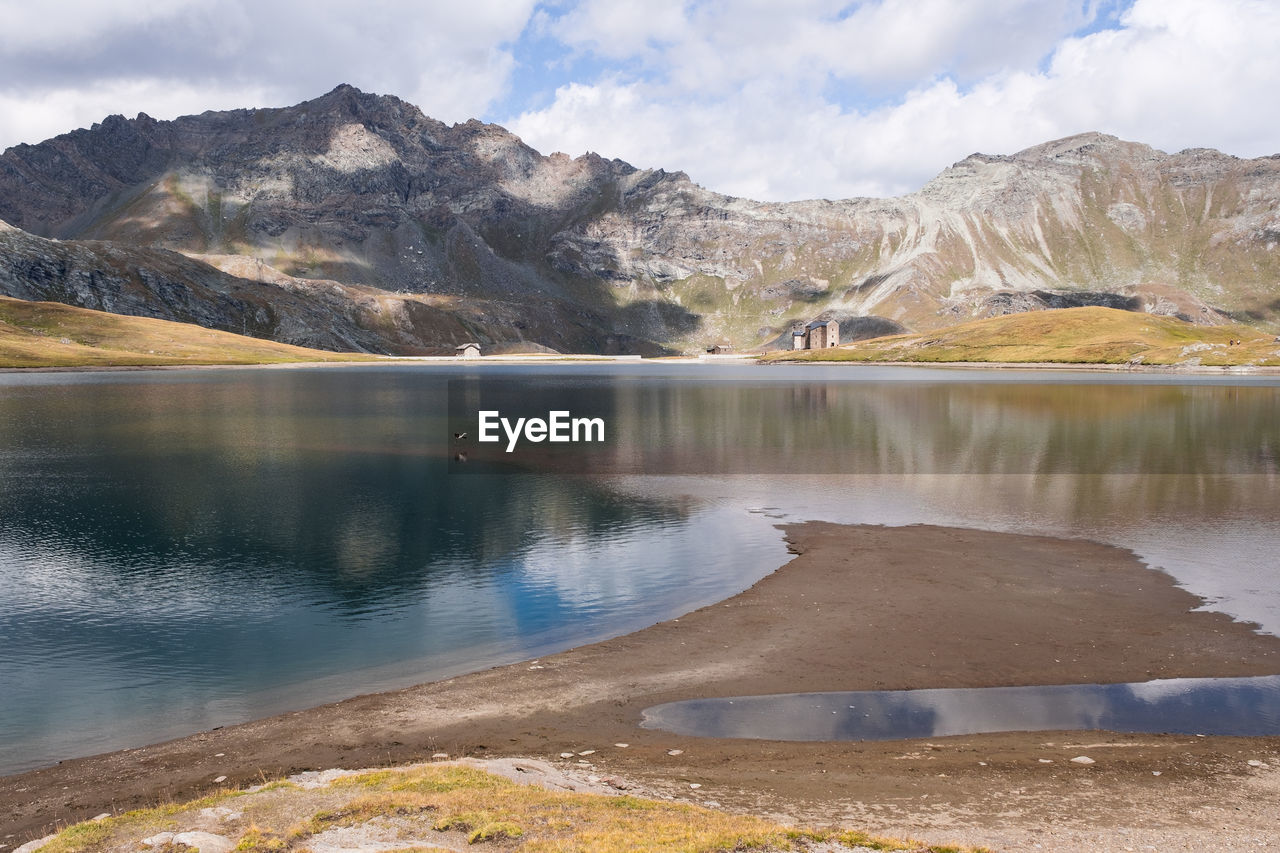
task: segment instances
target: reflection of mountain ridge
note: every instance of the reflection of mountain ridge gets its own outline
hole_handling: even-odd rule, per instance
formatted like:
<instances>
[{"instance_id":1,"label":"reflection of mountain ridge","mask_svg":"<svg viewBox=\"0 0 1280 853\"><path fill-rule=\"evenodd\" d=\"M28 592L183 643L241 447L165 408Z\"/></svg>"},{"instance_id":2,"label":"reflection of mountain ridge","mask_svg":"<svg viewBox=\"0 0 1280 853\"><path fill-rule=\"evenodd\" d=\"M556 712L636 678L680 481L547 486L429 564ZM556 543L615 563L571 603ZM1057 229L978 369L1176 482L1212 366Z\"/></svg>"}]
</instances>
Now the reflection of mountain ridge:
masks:
<instances>
[{"instance_id":1,"label":"reflection of mountain ridge","mask_svg":"<svg viewBox=\"0 0 1280 853\"><path fill-rule=\"evenodd\" d=\"M512 454L503 445L478 446L472 460L520 470L614 474L991 474L1280 475L1280 393L1270 386L1226 387L1204 384L1055 384L1049 387L1019 383L898 383L798 381L794 383L709 381L704 383L603 379L553 387L557 406L576 412L607 413L610 439L602 445L520 444ZM524 383L518 393L540 401L545 387ZM516 391L505 398L515 408Z\"/></svg>"},{"instance_id":2,"label":"reflection of mountain ridge","mask_svg":"<svg viewBox=\"0 0 1280 853\"><path fill-rule=\"evenodd\" d=\"M14 475L22 460L0 461L0 531L6 539L34 543L57 540L59 550L74 549L105 573L101 583L124 584L183 568L188 571L212 570L219 583L277 586L280 572L290 573L289 585L303 579L322 598L358 609L432 581L432 574L485 572L509 564L543 536L606 538L610 530L640 523L667 523L687 517L688 508L676 503L617 496L596 481L528 476L517 488L448 473L442 383L398 385L394 378L373 374L360 381L361 391L335 403L322 380L282 398L275 382L257 377L245 382L84 387L80 394L28 395L0 401L23 406L20 416L0 418L0 440L10 449L29 447L42 458L39 474Z\"/></svg>"},{"instance_id":3,"label":"reflection of mountain ridge","mask_svg":"<svg viewBox=\"0 0 1280 853\"><path fill-rule=\"evenodd\" d=\"M592 633L678 608L663 596L703 582L685 571L636 564L637 541L654 530L672 531L672 547L691 548L684 522L697 510L687 500L622 496L596 480L527 476L518 485L448 475L444 383L428 375L386 371L251 372L108 377L74 386L0 387L0 614L0 773L66 757L128 746L294 707L287 685L328 684L312 704L521 658L524 648L562 648ZM596 565L608 582L610 546L635 570L601 588L606 607L577 595L584 573ZM663 583L662 570L680 579Z\"/></svg>"}]
</instances>

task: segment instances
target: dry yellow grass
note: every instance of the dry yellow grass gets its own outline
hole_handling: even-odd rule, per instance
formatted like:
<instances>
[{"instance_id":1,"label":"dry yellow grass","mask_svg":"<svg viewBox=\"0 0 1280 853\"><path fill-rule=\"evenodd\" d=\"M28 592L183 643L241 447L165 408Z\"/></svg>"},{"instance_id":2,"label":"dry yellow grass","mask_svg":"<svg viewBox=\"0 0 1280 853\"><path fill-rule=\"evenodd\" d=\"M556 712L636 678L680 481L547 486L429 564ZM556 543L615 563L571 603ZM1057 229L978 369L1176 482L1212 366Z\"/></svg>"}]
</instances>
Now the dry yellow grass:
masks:
<instances>
[{"instance_id":1,"label":"dry yellow grass","mask_svg":"<svg viewBox=\"0 0 1280 853\"><path fill-rule=\"evenodd\" d=\"M370 355L316 350L252 338L190 324L112 314L48 302L34 302L0 297L0 367L59 367L253 364L374 359Z\"/></svg>"},{"instance_id":2,"label":"dry yellow grass","mask_svg":"<svg viewBox=\"0 0 1280 853\"><path fill-rule=\"evenodd\" d=\"M1123 364L1133 362L1157 365L1182 364L1212 366L1252 365L1259 366L1280 366L1280 344L1272 335L1244 325L1198 326L1173 318L1098 307L1086 307L1008 315L965 323L928 333L889 336L823 350L778 353L763 357L764 361L839 361Z\"/></svg>"},{"instance_id":3,"label":"dry yellow grass","mask_svg":"<svg viewBox=\"0 0 1280 853\"><path fill-rule=\"evenodd\" d=\"M200 810L219 805L231 807L237 816L218 828L234 840L240 853L304 850L318 834L341 828L390 827L407 850L430 843L477 845L535 853L677 851L696 853L731 850L803 850L814 843L879 850L949 851L961 848L929 846L870 836L851 830L814 831L789 828L756 817L730 814L694 805L635 797L561 792L516 783L472 767L444 764L370 772L342 778L323 788L305 790L288 783L278 783L258 791L232 791L184 805L169 805L69 827L40 849L45 853L78 853L137 849L140 838L163 831L183 831L199 819Z\"/></svg>"}]
</instances>

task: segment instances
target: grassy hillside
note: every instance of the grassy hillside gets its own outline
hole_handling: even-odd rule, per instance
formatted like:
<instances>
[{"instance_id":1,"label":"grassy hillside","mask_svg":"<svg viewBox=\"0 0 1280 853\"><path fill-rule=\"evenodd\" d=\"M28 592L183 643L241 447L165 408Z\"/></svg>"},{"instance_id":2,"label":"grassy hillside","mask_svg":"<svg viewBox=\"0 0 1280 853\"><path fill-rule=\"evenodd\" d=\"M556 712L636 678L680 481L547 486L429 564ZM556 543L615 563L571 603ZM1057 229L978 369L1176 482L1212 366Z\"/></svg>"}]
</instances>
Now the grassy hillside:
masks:
<instances>
[{"instance_id":1,"label":"grassy hillside","mask_svg":"<svg viewBox=\"0 0 1280 853\"><path fill-rule=\"evenodd\" d=\"M1096 307L1089 307L1015 314L975 321L923 334L889 336L825 350L781 353L765 357L766 361L834 361L1058 363L1119 364L1138 362L1143 364L1224 366L1235 365L1280 365L1280 344L1273 336L1243 325L1196 326L1174 318Z\"/></svg>"},{"instance_id":2,"label":"grassy hillside","mask_svg":"<svg viewBox=\"0 0 1280 853\"><path fill-rule=\"evenodd\" d=\"M47 302L34 302L0 297L0 367L55 367L250 364L374 359L373 356L314 350L213 330L190 324L112 314Z\"/></svg>"}]
</instances>

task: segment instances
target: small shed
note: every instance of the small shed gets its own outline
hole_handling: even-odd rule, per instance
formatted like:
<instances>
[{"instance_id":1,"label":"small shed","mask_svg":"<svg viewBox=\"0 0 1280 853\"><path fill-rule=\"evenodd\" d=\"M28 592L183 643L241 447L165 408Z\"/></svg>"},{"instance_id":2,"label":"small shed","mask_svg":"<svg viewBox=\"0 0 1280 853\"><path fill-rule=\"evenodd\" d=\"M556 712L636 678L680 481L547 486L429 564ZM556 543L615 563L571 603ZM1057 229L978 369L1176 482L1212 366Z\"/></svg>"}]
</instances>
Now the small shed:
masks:
<instances>
[{"instance_id":1,"label":"small shed","mask_svg":"<svg viewBox=\"0 0 1280 853\"><path fill-rule=\"evenodd\" d=\"M456 354L458 358L467 359L473 359L481 357L480 347L479 343L470 342L461 344L456 347Z\"/></svg>"},{"instance_id":2,"label":"small shed","mask_svg":"<svg viewBox=\"0 0 1280 853\"><path fill-rule=\"evenodd\" d=\"M732 352L732 346L727 343L718 343L707 348L706 353L716 355L728 354Z\"/></svg>"},{"instance_id":3,"label":"small shed","mask_svg":"<svg viewBox=\"0 0 1280 853\"><path fill-rule=\"evenodd\" d=\"M797 329L792 332L794 350L802 350L807 348L807 334L805 330L801 329Z\"/></svg>"}]
</instances>

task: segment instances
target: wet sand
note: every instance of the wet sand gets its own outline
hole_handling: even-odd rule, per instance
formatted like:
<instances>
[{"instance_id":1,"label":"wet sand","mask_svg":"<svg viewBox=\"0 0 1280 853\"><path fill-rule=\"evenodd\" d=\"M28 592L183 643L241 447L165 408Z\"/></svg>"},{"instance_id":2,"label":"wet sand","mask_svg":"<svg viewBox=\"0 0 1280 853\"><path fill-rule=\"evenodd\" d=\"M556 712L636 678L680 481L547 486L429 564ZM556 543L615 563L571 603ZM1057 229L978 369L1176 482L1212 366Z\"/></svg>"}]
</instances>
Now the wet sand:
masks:
<instances>
[{"instance_id":1,"label":"wet sand","mask_svg":"<svg viewBox=\"0 0 1280 853\"><path fill-rule=\"evenodd\" d=\"M303 770L368 766L428 759L434 754L558 758L563 752L639 783L645 790L767 815L1014 849L1084 850L1156 843L1163 849L1199 849L1208 842L1275 838L1280 825L1280 739L1057 732L989 734L920 741L805 743L688 738L637 727L643 708L678 699L763 693L1139 681L1157 678L1280 674L1280 640L1217 613L1191 610L1203 603L1123 549L1088 542L928 526L890 528L809 522L784 527L796 558L734 598L626 636L541 659L207 732L155 746L81 759L0 780L0 843L12 847L66 822L209 792L218 776L237 786ZM1068 760L1083 753L1096 761L1085 767Z\"/></svg>"}]
</instances>

